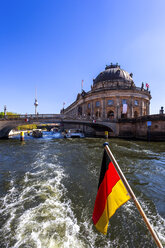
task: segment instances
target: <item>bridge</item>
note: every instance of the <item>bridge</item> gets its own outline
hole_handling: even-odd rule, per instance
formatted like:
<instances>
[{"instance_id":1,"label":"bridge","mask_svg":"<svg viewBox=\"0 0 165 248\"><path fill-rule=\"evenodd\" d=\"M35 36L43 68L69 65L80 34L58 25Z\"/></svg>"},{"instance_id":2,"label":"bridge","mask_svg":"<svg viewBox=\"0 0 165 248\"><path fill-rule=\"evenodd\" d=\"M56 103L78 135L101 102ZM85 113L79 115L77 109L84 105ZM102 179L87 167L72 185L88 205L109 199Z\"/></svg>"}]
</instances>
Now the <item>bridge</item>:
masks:
<instances>
[{"instance_id":1,"label":"bridge","mask_svg":"<svg viewBox=\"0 0 165 248\"><path fill-rule=\"evenodd\" d=\"M7 138L10 131L20 125L33 124L37 124L37 125L50 123L59 123L62 129L69 129L73 128L80 129L88 136L100 136L104 135L104 131L109 131L111 136L123 138L136 139L146 140L165 141L165 114L152 115L140 116L136 118L112 120L100 118L101 119L92 120L92 118L79 116L74 118L70 116L62 114L41 114L39 115L28 115L0 116L0 139Z\"/></svg>"},{"instance_id":2,"label":"bridge","mask_svg":"<svg viewBox=\"0 0 165 248\"><path fill-rule=\"evenodd\" d=\"M33 124L37 124L37 125L41 124L52 123L59 123L64 129L75 128L81 128L85 133L87 132L91 133L91 130L95 130L95 132L111 131L110 132L115 136L117 132L117 130L116 121L112 121L105 119L106 120L102 119L93 120L89 118L82 117L78 117L74 118L67 115L61 114L39 114L37 115L30 114L26 115L11 115L1 116L0 119L0 139L4 138L8 138L8 135L11 130L21 125Z\"/></svg>"}]
</instances>

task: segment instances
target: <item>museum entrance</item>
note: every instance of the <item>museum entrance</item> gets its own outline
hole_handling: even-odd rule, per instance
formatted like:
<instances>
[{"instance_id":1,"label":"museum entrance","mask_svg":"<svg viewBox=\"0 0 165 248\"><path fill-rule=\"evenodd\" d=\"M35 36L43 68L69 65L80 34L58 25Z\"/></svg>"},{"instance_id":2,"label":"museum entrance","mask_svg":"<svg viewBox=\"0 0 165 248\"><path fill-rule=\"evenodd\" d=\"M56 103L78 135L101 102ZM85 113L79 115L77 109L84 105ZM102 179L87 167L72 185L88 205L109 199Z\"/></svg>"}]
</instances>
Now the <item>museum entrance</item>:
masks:
<instances>
[{"instance_id":1,"label":"museum entrance","mask_svg":"<svg viewBox=\"0 0 165 248\"><path fill-rule=\"evenodd\" d=\"M112 120L113 118L114 120L114 112L113 111L109 111L107 114L107 118Z\"/></svg>"}]
</instances>

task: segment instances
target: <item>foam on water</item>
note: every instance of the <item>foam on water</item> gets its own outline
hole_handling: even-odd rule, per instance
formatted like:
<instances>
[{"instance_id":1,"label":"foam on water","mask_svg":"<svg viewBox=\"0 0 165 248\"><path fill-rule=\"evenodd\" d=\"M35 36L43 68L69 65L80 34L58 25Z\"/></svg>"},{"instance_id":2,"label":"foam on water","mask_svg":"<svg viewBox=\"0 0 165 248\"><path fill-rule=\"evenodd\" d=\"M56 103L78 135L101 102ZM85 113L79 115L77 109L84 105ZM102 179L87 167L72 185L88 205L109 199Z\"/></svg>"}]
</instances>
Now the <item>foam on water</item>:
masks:
<instances>
[{"instance_id":1,"label":"foam on water","mask_svg":"<svg viewBox=\"0 0 165 248\"><path fill-rule=\"evenodd\" d=\"M151 225L156 232L158 236L165 245L165 219L159 215L157 211L156 210L154 215L153 211L150 208L148 203L146 202L142 202L141 204L145 213L146 213L148 219Z\"/></svg>"},{"instance_id":2,"label":"foam on water","mask_svg":"<svg viewBox=\"0 0 165 248\"><path fill-rule=\"evenodd\" d=\"M53 173L53 177L49 175L47 170L43 170L32 173L28 172L25 174L22 184L21 182L22 188L18 190L15 186L16 183L13 179L10 183L10 189L5 197L0 199L2 207L1 210L1 214L5 220L3 225L0 231L5 238L4 243L4 247L13 247L17 248L22 247L52 248L57 247L84 247L83 242L78 238L79 230L80 229L77 223L77 220L72 212L70 200L65 198L66 189L65 188L61 181L66 176L60 166L48 163L46 166L54 170L48 171ZM34 163L35 170L37 166L43 167L46 165L40 162L44 160L44 155L40 161ZM10 243L7 241L10 240Z\"/></svg>"},{"instance_id":3,"label":"foam on water","mask_svg":"<svg viewBox=\"0 0 165 248\"><path fill-rule=\"evenodd\" d=\"M144 211L152 227L157 234L162 243L165 244L165 219L160 216L157 211L155 211L151 210L148 201L144 202L141 197L140 200L138 197L138 200ZM134 215L135 221L134 219L135 223L137 223L137 219L139 219L138 221L142 223L145 228L147 229L146 225L145 227L145 222L144 222L142 217L139 218L140 214L135 205L133 201L128 201L127 203L123 205L124 210L126 211L128 216L131 218L133 218ZM148 232L149 234L149 231Z\"/></svg>"},{"instance_id":4,"label":"foam on water","mask_svg":"<svg viewBox=\"0 0 165 248\"><path fill-rule=\"evenodd\" d=\"M126 147L118 145L116 147L120 150L122 151L120 152L125 152L125 153L129 152L133 153L137 154L136 153L144 156L145 155L147 154L149 157L149 155L155 157L160 155L159 153L155 152L151 151L153 150L141 149L143 148L139 149L139 146L134 145L129 147Z\"/></svg>"}]
</instances>

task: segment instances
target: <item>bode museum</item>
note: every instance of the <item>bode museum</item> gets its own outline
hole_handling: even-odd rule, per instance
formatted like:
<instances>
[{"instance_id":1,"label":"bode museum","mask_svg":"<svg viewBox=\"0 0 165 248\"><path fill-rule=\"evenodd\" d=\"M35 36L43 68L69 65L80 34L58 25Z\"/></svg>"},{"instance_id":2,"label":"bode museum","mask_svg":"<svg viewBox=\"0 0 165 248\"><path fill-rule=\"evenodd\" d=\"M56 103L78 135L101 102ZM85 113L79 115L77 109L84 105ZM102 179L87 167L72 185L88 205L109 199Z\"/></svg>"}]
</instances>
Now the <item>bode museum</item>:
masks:
<instances>
[{"instance_id":1,"label":"bode museum","mask_svg":"<svg viewBox=\"0 0 165 248\"><path fill-rule=\"evenodd\" d=\"M117 137L129 139L153 140L158 141L165 141L165 114L162 106L159 114L150 115L150 104L151 96L148 83L144 86L143 81L140 87L137 87L133 79L133 74L121 69L118 64L112 64L105 67L105 70L100 73L93 81L90 91L86 92L83 90L77 96L76 100L69 106L65 109L61 109L61 114L64 114L65 118L69 117L70 121L70 124L64 123L64 129L75 128L75 127L82 130L86 136L103 137L106 131L110 137ZM73 121L70 120L76 120L77 124Z\"/></svg>"},{"instance_id":2,"label":"bode museum","mask_svg":"<svg viewBox=\"0 0 165 248\"><path fill-rule=\"evenodd\" d=\"M140 88L136 86L133 80L133 74L126 71L120 68L119 64L112 64L105 67L105 70L103 71L93 80L93 84L90 91L86 92L83 89L80 95L79 93L75 102L74 102L64 110L63 108L63 113L71 117L81 117L89 119L97 120L116 120L128 118L136 118L142 116L149 115L150 109L150 103L151 95L149 90L144 88L143 82Z\"/></svg>"}]
</instances>

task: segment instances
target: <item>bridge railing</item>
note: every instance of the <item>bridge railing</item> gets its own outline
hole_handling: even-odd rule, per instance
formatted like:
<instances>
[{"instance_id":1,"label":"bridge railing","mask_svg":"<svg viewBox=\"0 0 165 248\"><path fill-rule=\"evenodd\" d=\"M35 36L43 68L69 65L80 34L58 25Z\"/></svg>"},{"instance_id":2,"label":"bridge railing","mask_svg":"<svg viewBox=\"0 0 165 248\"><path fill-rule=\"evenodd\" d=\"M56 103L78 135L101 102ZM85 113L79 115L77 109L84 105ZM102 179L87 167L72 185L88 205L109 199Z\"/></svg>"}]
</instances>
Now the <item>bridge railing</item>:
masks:
<instances>
[{"instance_id":1,"label":"bridge railing","mask_svg":"<svg viewBox=\"0 0 165 248\"><path fill-rule=\"evenodd\" d=\"M105 118L94 118L90 116L77 116L73 117L75 116L64 115L63 120L68 120L73 121L71 120L78 121L83 121L81 122L85 121L96 122L101 122L99 121L104 122L116 122L116 121L115 119Z\"/></svg>"},{"instance_id":2,"label":"bridge railing","mask_svg":"<svg viewBox=\"0 0 165 248\"><path fill-rule=\"evenodd\" d=\"M38 115L32 114L26 114L24 115L6 115L0 116L0 120L27 120L25 121L29 120L33 120L46 119L52 119L50 118L55 119L53 118L57 119L61 119L65 116L64 115L58 114L36 114Z\"/></svg>"},{"instance_id":3,"label":"bridge railing","mask_svg":"<svg viewBox=\"0 0 165 248\"><path fill-rule=\"evenodd\" d=\"M100 118L88 116L71 116L63 114L36 114L38 115L32 114L25 114L23 115L8 115L4 116L0 115L0 121L11 120L21 120L27 122L34 121L39 121L45 119L54 119L62 121L62 120L73 121L85 121L97 123L102 122L116 122L116 119L105 118L99 117ZM164 118L165 115L161 115L157 114L159 115L141 116L136 118L136 120L141 119L148 119L149 117L153 119L156 118L160 117L160 116ZM133 120L133 118L129 118L132 120ZM124 119L120 119L121 121ZM126 120L128 120L127 118Z\"/></svg>"},{"instance_id":4,"label":"bridge railing","mask_svg":"<svg viewBox=\"0 0 165 248\"><path fill-rule=\"evenodd\" d=\"M48 120L52 119L53 120L64 121L91 122L98 124L101 122L110 122L112 123L117 121L116 119L104 118L99 118L88 116L71 116L63 114L36 114L38 115L32 114L26 114L22 115L8 115L4 116L0 115L0 121L11 120L11 121L15 120L26 121L24 122ZM140 116L136 118L136 121L141 120L152 120L165 119L165 114L155 114L157 115L152 115ZM127 118L125 119L118 119L118 121L122 122L131 120L135 120L135 118Z\"/></svg>"}]
</instances>

